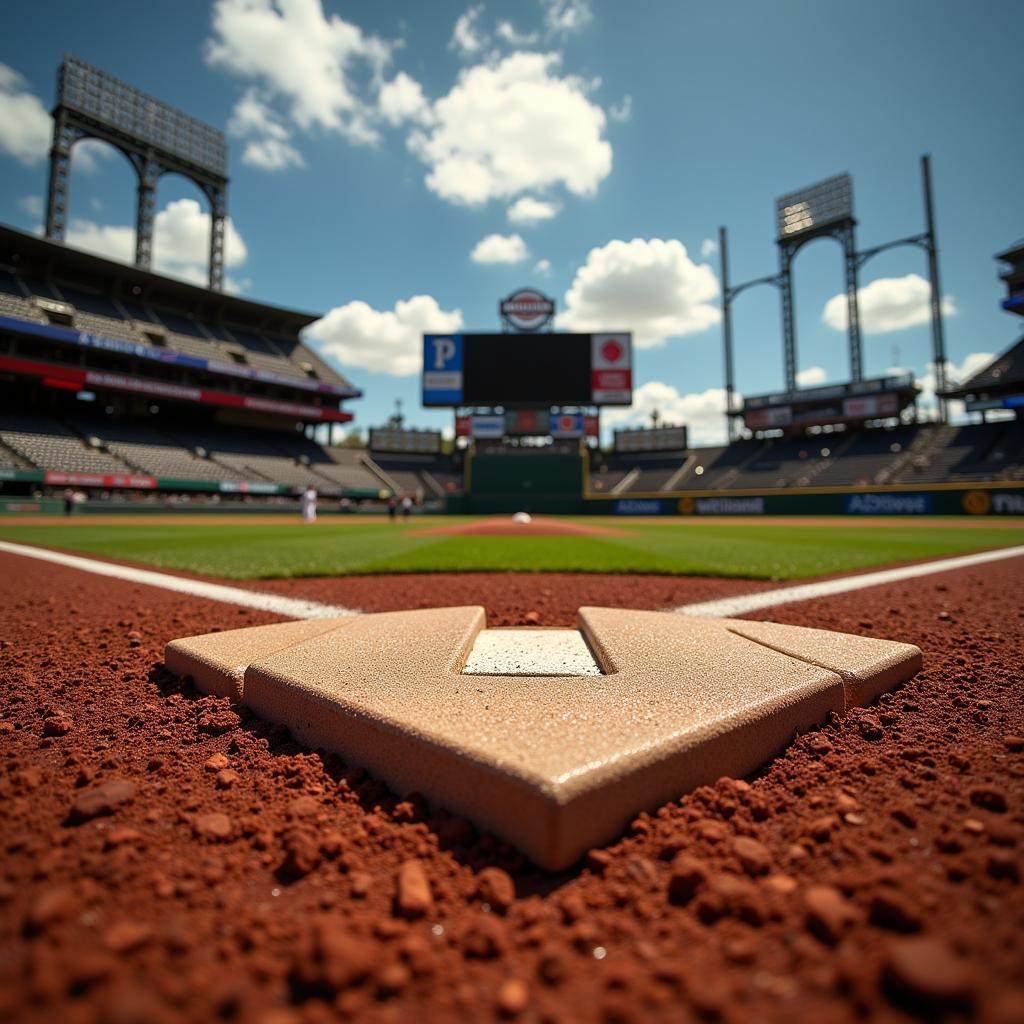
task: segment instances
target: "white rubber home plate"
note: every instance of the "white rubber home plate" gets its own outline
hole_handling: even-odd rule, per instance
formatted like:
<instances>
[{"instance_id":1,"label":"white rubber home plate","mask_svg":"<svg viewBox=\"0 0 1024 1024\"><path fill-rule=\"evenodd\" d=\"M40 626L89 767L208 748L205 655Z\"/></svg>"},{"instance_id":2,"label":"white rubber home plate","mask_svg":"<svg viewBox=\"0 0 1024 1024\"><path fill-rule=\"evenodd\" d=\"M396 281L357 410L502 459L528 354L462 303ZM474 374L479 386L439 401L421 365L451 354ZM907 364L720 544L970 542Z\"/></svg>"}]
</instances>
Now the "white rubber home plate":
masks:
<instances>
[{"instance_id":1,"label":"white rubber home plate","mask_svg":"<svg viewBox=\"0 0 1024 1024\"><path fill-rule=\"evenodd\" d=\"M327 750L374 773L400 795L415 791L517 845L539 865L555 871L570 866L585 850L614 840L633 817L725 775L739 778L754 771L786 747L795 735L910 678L921 666L921 651L913 645L772 623L690 617L672 613L581 607L576 630L486 629L484 609L471 606L379 614L248 628L173 641L166 649L166 666L177 674L192 677L199 689L241 700L263 719L287 726L298 741Z\"/></svg>"},{"instance_id":2,"label":"white rubber home plate","mask_svg":"<svg viewBox=\"0 0 1024 1024\"><path fill-rule=\"evenodd\" d=\"M591 676L603 674L580 631L563 629L485 629L477 635L462 672L469 675Z\"/></svg>"}]
</instances>

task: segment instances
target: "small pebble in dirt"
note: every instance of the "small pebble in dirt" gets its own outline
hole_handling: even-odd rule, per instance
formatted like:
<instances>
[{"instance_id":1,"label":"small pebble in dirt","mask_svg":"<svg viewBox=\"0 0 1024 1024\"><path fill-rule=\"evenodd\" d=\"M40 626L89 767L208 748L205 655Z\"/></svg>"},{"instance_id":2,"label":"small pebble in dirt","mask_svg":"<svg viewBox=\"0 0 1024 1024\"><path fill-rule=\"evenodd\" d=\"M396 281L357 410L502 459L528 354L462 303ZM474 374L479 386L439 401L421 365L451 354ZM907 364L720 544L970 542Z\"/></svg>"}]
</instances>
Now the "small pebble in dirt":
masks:
<instances>
[{"instance_id":1,"label":"small pebble in dirt","mask_svg":"<svg viewBox=\"0 0 1024 1024\"><path fill-rule=\"evenodd\" d=\"M808 888L805 893L806 919L808 929L819 939L829 945L836 945L846 931L856 919L857 911L836 888L825 885L816 885Z\"/></svg>"},{"instance_id":2,"label":"small pebble in dirt","mask_svg":"<svg viewBox=\"0 0 1024 1024\"><path fill-rule=\"evenodd\" d=\"M431 910L433 903L429 882L422 864L419 860L407 860L400 866L397 877L397 887L396 904L398 912L403 916L412 919L424 916Z\"/></svg>"},{"instance_id":3,"label":"small pebble in dirt","mask_svg":"<svg viewBox=\"0 0 1024 1024\"><path fill-rule=\"evenodd\" d=\"M975 985L973 973L968 964L952 952L944 941L928 937L915 937L892 942L886 954L883 971L883 981L887 992L898 1001L925 1012L947 1011L965 1008L971 1004Z\"/></svg>"},{"instance_id":4,"label":"small pebble in dirt","mask_svg":"<svg viewBox=\"0 0 1024 1024\"><path fill-rule=\"evenodd\" d=\"M215 779L217 787L222 789L226 789L230 788L239 781L241 777L238 772L230 768L226 768L217 772Z\"/></svg>"},{"instance_id":5,"label":"small pebble in dirt","mask_svg":"<svg viewBox=\"0 0 1024 1024\"><path fill-rule=\"evenodd\" d=\"M204 764L204 768L208 771L215 772L228 768L230 765L230 760L224 753L218 752L210 756Z\"/></svg>"},{"instance_id":6,"label":"small pebble in dirt","mask_svg":"<svg viewBox=\"0 0 1024 1024\"><path fill-rule=\"evenodd\" d=\"M136 794L136 786L124 778L115 778L85 790L78 794L71 807L71 818L76 821L86 821L99 816L112 814L116 808L133 800Z\"/></svg>"},{"instance_id":7,"label":"small pebble in dirt","mask_svg":"<svg viewBox=\"0 0 1024 1024\"><path fill-rule=\"evenodd\" d=\"M496 867L486 867L480 873L477 883L477 892L480 898L498 913L504 913L511 907L515 900L515 887L512 877L505 871Z\"/></svg>"},{"instance_id":8,"label":"small pebble in dirt","mask_svg":"<svg viewBox=\"0 0 1024 1024\"><path fill-rule=\"evenodd\" d=\"M231 835L233 830L233 823L229 816L221 812L213 812L197 816L193 822L193 831L196 837L213 841L220 841L228 839Z\"/></svg>"},{"instance_id":9,"label":"small pebble in dirt","mask_svg":"<svg viewBox=\"0 0 1024 1024\"><path fill-rule=\"evenodd\" d=\"M769 871L771 864L771 856L767 848L757 840L746 836L739 836L733 842L733 849L744 871L751 876L765 874Z\"/></svg>"},{"instance_id":10,"label":"small pebble in dirt","mask_svg":"<svg viewBox=\"0 0 1024 1024\"><path fill-rule=\"evenodd\" d=\"M500 1013L507 1017L519 1016L527 1007L529 1000L529 992L524 982L519 979L509 979L504 982L499 990L497 998L497 1006Z\"/></svg>"},{"instance_id":11,"label":"small pebble in dirt","mask_svg":"<svg viewBox=\"0 0 1024 1024\"><path fill-rule=\"evenodd\" d=\"M152 935L152 929L147 924L138 921L126 920L112 925L103 933L102 940L104 946L112 952L124 954L141 947L149 941Z\"/></svg>"},{"instance_id":12,"label":"small pebble in dirt","mask_svg":"<svg viewBox=\"0 0 1024 1024\"><path fill-rule=\"evenodd\" d=\"M681 853L672 860L668 892L670 901L677 903L686 903L690 901L707 878L707 870L703 862L689 855Z\"/></svg>"},{"instance_id":13,"label":"small pebble in dirt","mask_svg":"<svg viewBox=\"0 0 1024 1024\"><path fill-rule=\"evenodd\" d=\"M45 720L43 727L43 735L46 737L56 737L63 736L70 732L73 727L73 721L68 715L56 715Z\"/></svg>"}]
</instances>

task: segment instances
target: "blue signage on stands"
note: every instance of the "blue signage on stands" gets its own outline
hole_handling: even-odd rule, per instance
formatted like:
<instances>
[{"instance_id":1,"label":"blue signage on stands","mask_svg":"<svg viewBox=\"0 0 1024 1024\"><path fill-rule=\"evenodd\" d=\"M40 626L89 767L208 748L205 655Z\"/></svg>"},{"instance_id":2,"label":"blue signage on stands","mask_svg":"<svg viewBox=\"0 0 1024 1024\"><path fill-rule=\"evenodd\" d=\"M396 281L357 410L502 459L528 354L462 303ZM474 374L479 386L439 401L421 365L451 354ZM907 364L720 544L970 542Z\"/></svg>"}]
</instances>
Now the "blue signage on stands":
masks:
<instances>
[{"instance_id":1,"label":"blue signage on stands","mask_svg":"<svg viewBox=\"0 0 1024 1024\"><path fill-rule=\"evenodd\" d=\"M461 334L447 335L438 335L424 335L422 392L424 405L456 405L462 402L463 388L463 338Z\"/></svg>"},{"instance_id":2,"label":"blue signage on stands","mask_svg":"<svg viewBox=\"0 0 1024 1024\"><path fill-rule=\"evenodd\" d=\"M360 397L363 392L353 388L341 388L334 385L291 376L253 367L239 366L189 355L171 350L50 325L44 325L0 315L0 327L28 334L99 350L111 352L170 365L202 370L213 373L276 384L302 390L333 394L343 397Z\"/></svg>"}]
</instances>

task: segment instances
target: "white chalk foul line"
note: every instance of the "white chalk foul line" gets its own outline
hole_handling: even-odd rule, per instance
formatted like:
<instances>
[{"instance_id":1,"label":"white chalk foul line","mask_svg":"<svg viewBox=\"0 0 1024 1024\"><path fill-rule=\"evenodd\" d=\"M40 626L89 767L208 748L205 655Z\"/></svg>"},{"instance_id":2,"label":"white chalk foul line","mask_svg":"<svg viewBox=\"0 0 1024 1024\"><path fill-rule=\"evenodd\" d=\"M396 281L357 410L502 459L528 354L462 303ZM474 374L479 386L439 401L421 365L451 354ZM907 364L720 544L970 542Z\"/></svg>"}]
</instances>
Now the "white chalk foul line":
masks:
<instances>
[{"instance_id":1,"label":"white chalk foul line","mask_svg":"<svg viewBox=\"0 0 1024 1024\"><path fill-rule=\"evenodd\" d=\"M241 606L249 607L296 619L317 619L360 614L358 610L280 595L259 592L109 563L42 548L0 541L0 551L46 561L91 573ZM1024 555L1024 545L948 558L897 568L681 606L674 609L678 613L710 617L733 617L769 607L810 600Z\"/></svg>"},{"instance_id":2,"label":"white chalk foul line","mask_svg":"<svg viewBox=\"0 0 1024 1024\"><path fill-rule=\"evenodd\" d=\"M1024 556L1024 545L941 559L929 562L750 594L681 606L673 611L690 615L714 617L732 617L784 604L821 598L872 587L983 564L1009 558Z\"/></svg>"},{"instance_id":3,"label":"white chalk foul line","mask_svg":"<svg viewBox=\"0 0 1024 1024\"><path fill-rule=\"evenodd\" d=\"M251 591L241 588L180 577L153 571L129 567L30 546L0 541L0 551L33 558L95 574L226 603L253 608L296 619L317 619L360 614L357 610L274 594Z\"/></svg>"}]
</instances>

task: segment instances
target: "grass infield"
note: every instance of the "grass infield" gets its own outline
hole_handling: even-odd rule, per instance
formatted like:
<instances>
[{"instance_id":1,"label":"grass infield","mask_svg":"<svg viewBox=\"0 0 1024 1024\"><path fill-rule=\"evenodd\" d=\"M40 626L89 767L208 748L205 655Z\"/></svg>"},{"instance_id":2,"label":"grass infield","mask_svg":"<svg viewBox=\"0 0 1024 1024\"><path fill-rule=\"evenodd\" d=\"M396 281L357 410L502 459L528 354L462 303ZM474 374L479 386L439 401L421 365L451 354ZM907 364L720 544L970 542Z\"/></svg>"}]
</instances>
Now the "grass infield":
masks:
<instances>
[{"instance_id":1,"label":"grass infield","mask_svg":"<svg viewBox=\"0 0 1024 1024\"><path fill-rule=\"evenodd\" d=\"M509 537L424 535L425 528L470 521L462 517L418 517L407 523L368 518L324 518L312 527L293 520L242 523L148 523L140 517L110 526L81 520L0 526L2 539L230 579L245 579L416 572L528 571L674 574L794 580L1024 543L1024 523L992 530L973 520L923 520L894 524L851 524L848 519L825 524L773 524L763 521L708 522L587 517L571 520L589 526L614 526L622 535Z\"/></svg>"}]
</instances>

